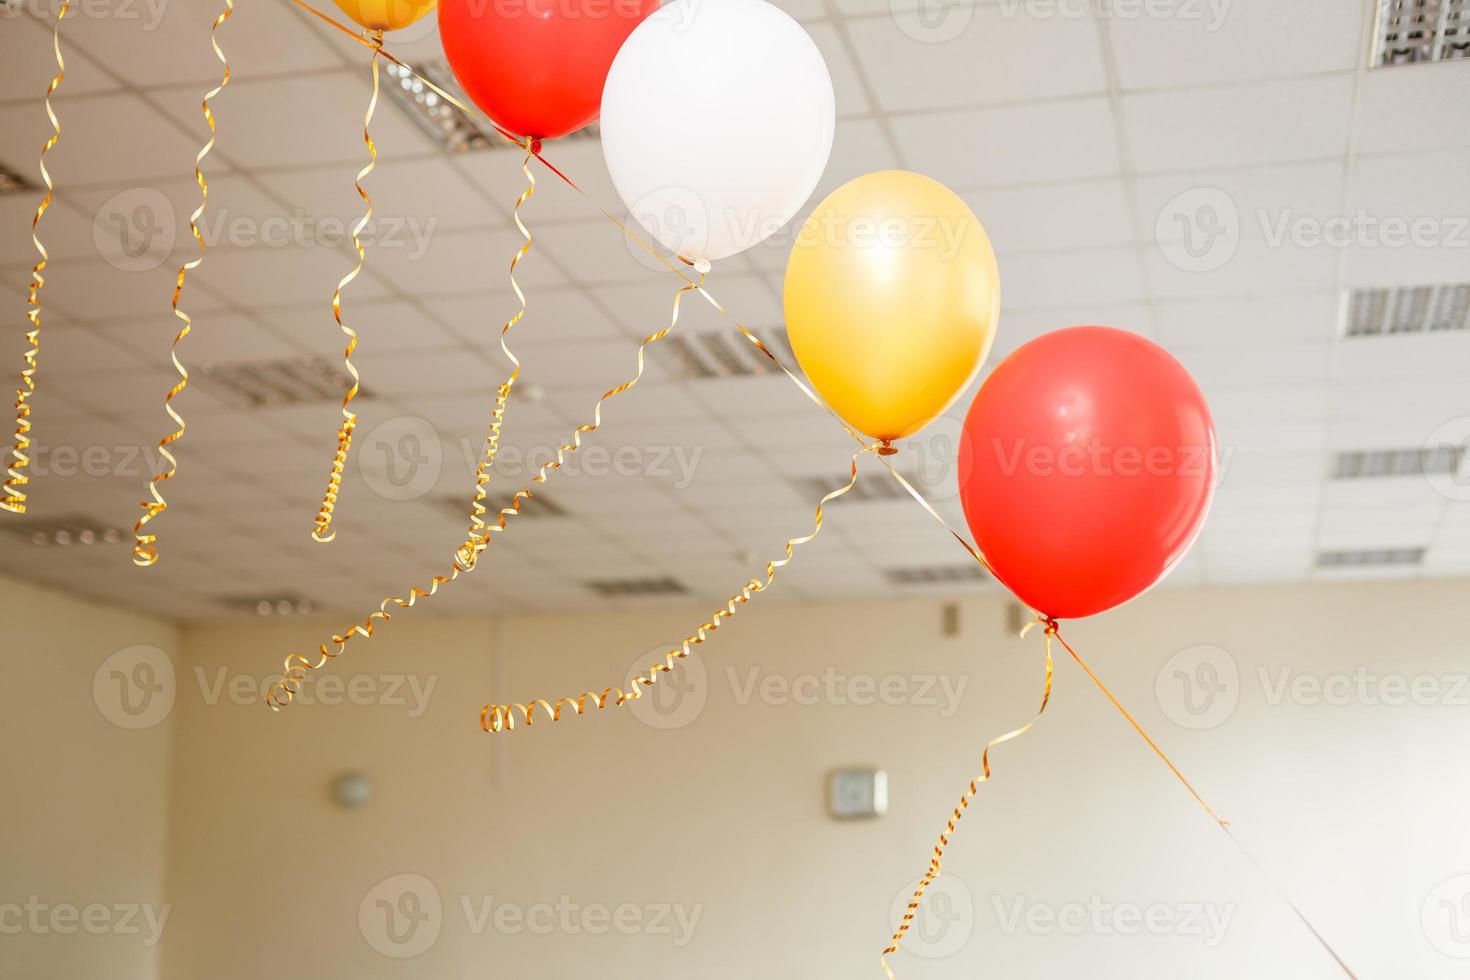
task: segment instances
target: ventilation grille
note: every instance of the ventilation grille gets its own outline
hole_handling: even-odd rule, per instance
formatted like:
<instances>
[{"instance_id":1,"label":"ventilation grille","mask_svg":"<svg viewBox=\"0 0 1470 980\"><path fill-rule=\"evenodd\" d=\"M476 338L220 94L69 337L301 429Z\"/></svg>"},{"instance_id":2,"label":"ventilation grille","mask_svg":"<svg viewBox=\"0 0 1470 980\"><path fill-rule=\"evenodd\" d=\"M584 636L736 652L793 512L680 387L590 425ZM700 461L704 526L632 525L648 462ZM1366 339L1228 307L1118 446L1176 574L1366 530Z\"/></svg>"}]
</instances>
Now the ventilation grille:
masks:
<instances>
[{"instance_id":1,"label":"ventilation grille","mask_svg":"<svg viewBox=\"0 0 1470 980\"><path fill-rule=\"evenodd\" d=\"M678 581L670 577L613 580L596 580L583 583L590 590L603 598L639 597L687 594L687 589Z\"/></svg>"},{"instance_id":2,"label":"ventilation grille","mask_svg":"<svg viewBox=\"0 0 1470 980\"><path fill-rule=\"evenodd\" d=\"M263 617L276 616L302 615L311 613L317 607L313 601L298 594L291 593L275 595L223 597L217 600L223 606L235 612L252 613Z\"/></svg>"},{"instance_id":3,"label":"ventilation grille","mask_svg":"<svg viewBox=\"0 0 1470 980\"><path fill-rule=\"evenodd\" d=\"M512 146L497 130L487 116L479 112L467 113L445 100L423 82L425 78L466 105L473 104L455 79L452 71L444 60L418 63L411 69L390 62L385 68L389 81L385 87L390 97L445 151L455 154ZM559 143L575 140L596 140L600 133L594 124L558 140Z\"/></svg>"},{"instance_id":4,"label":"ventilation grille","mask_svg":"<svg viewBox=\"0 0 1470 980\"><path fill-rule=\"evenodd\" d=\"M1407 547L1401 548L1326 551L1317 554L1316 567L1325 569L1338 568L1353 568L1379 566L1411 566L1421 564L1427 549L1423 547Z\"/></svg>"},{"instance_id":5,"label":"ventilation grille","mask_svg":"<svg viewBox=\"0 0 1470 980\"><path fill-rule=\"evenodd\" d=\"M532 514L544 517L566 517L568 512L539 492L521 499L520 514ZM471 498L463 493L438 497L433 502L443 510L462 520L467 520L471 509ZM494 518L501 510L511 507L513 493L489 494L483 502L487 515L481 519L492 523Z\"/></svg>"},{"instance_id":6,"label":"ventilation grille","mask_svg":"<svg viewBox=\"0 0 1470 980\"><path fill-rule=\"evenodd\" d=\"M12 195L35 190L34 185L20 176L0 166L0 196Z\"/></svg>"},{"instance_id":7,"label":"ventilation grille","mask_svg":"<svg viewBox=\"0 0 1470 980\"><path fill-rule=\"evenodd\" d=\"M672 360L672 367L677 376L687 380L755 376L781 373L781 368L738 331L721 331L669 337L663 341L664 351L663 356ZM751 330L782 363L791 364L795 360L784 329Z\"/></svg>"},{"instance_id":8,"label":"ventilation grille","mask_svg":"<svg viewBox=\"0 0 1470 980\"><path fill-rule=\"evenodd\" d=\"M239 407L251 409L266 408L340 400L348 386L348 378L321 358L307 357L275 361L225 365L205 364L200 372L203 387ZM359 399L372 396L365 390L358 395Z\"/></svg>"},{"instance_id":9,"label":"ventilation grille","mask_svg":"<svg viewBox=\"0 0 1470 980\"><path fill-rule=\"evenodd\" d=\"M1446 284L1442 285L1393 288L1358 289L1347 293L1344 333L1346 337L1364 337L1392 334L1470 330L1470 284Z\"/></svg>"},{"instance_id":10,"label":"ventilation grille","mask_svg":"<svg viewBox=\"0 0 1470 980\"><path fill-rule=\"evenodd\" d=\"M123 540L122 530L103 525L84 515L63 515L49 520L41 521L27 519L17 523L7 523L2 529L14 537L24 539L37 547L48 547L89 546L97 544L117 544Z\"/></svg>"},{"instance_id":11,"label":"ventilation grille","mask_svg":"<svg viewBox=\"0 0 1470 980\"><path fill-rule=\"evenodd\" d=\"M985 581L988 577L980 565L974 562L956 565L922 566L884 569L883 574L890 583L901 586L917 586L940 585Z\"/></svg>"},{"instance_id":12,"label":"ventilation grille","mask_svg":"<svg viewBox=\"0 0 1470 980\"><path fill-rule=\"evenodd\" d=\"M1409 449L1346 451L1337 453L1333 470L1333 479L1342 480L1395 477L1456 475L1466 458L1467 446L1444 445Z\"/></svg>"},{"instance_id":13,"label":"ventilation grille","mask_svg":"<svg viewBox=\"0 0 1470 980\"><path fill-rule=\"evenodd\" d=\"M895 479L876 479L858 482L839 500L858 502L882 502L908 499L908 494ZM804 499L819 500L834 489L845 484L850 475L845 473L840 477L795 477L789 481L794 488L800 492ZM912 474L900 472L910 483L916 482Z\"/></svg>"},{"instance_id":14,"label":"ventilation grille","mask_svg":"<svg viewBox=\"0 0 1470 980\"><path fill-rule=\"evenodd\" d=\"M1470 0L1381 0L1374 65L1383 67L1458 59L1470 57Z\"/></svg>"}]
</instances>

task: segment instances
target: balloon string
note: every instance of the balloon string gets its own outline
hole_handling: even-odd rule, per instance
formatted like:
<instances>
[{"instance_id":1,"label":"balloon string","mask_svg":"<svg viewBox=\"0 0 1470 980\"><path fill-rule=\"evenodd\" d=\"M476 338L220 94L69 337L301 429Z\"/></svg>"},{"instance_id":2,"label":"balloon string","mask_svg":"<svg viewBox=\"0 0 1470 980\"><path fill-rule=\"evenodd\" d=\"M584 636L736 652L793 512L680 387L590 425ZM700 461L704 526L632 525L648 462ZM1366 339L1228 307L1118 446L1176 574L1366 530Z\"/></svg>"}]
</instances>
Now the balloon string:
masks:
<instances>
[{"instance_id":1,"label":"balloon string","mask_svg":"<svg viewBox=\"0 0 1470 980\"><path fill-rule=\"evenodd\" d=\"M168 447L182 438L187 425L173 405L173 399L188 386L189 375L178 355L179 344L191 333L192 319L180 306L188 274L202 265L207 251L206 243L198 224L206 209L208 201L208 185L202 169L203 162L215 146L217 129L210 103L229 83L231 75L228 61L218 41L218 29L234 14L234 0L225 0L225 6L211 26L210 43L223 68L221 83L206 94L201 103L201 109L209 130L209 137L197 154L194 175L200 190L200 203L190 215L189 228L198 246L198 255L180 266L170 307L181 325L170 347L170 355L179 380L164 396L165 411L178 427L159 442L159 451L167 464L149 483L150 499L140 503L143 513L134 526L135 543L132 553L134 565L148 567L158 562L157 536L144 528L167 509L168 504L158 488L160 484L172 478L177 471L177 460Z\"/></svg>"},{"instance_id":2,"label":"balloon string","mask_svg":"<svg viewBox=\"0 0 1470 980\"><path fill-rule=\"evenodd\" d=\"M355 267L338 282L331 303L334 319L347 340L343 356L345 369L352 379L343 399L341 409L343 420L337 434L338 445L332 461L327 488L316 518L312 536L318 543L329 543L335 539L334 517L346 463L358 419L351 406L361 388L360 375L351 358L358 345L358 333L344 322L342 314L342 296L345 288L359 277L365 265L365 251L360 235L371 220L374 212L372 199L362 182L377 166L377 149L369 131L380 96L380 59L383 33L380 29L371 34L372 55L371 59L372 93L364 119L363 138L370 160L355 176L355 188L365 205L365 211L353 229L351 236L357 259Z\"/></svg>"},{"instance_id":3,"label":"balloon string","mask_svg":"<svg viewBox=\"0 0 1470 980\"><path fill-rule=\"evenodd\" d=\"M341 634L333 635L329 643L319 645L317 658L293 652L285 659L283 675L267 695L267 702L275 711L290 704L308 673L319 669L343 653L354 636L372 637L379 621L390 621L389 605L410 610L419 600L435 595L440 587L456 580L462 572L456 563L447 575L433 576L427 589L410 588L407 598L392 596L385 598L365 620ZM584 435L595 431L602 426L602 410L604 403L635 387L644 375L647 348L668 335L678 324L683 298L703 281L703 274L699 281L687 284L676 292L669 326L645 338L637 349L637 371L631 379L603 393L595 405L592 421L578 426L526 485L516 492L507 506L500 510L495 524L485 527L482 539L476 542L476 550L484 550L493 534L504 532L509 519L520 513L524 501L533 497L533 488L546 483L551 472L562 467L567 456L581 448Z\"/></svg>"},{"instance_id":4,"label":"balloon string","mask_svg":"<svg viewBox=\"0 0 1470 980\"><path fill-rule=\"evenodd\" d=\"M880 963L888 979L895 980L895 975L887 961L889 956L897 952L921 905L926 891L941 873L944 854L962 818L968 809L980 786L990 780L992 773L989 756L992 749L1025 734L1040 721L1048 706L1051 697L1054 669L1052 650L1052 639L1058 636L1058 625L1055 620L1039 616L1019 631L1023 639L1031 629L1039 625L1043 626L1046 642L1044 687L1039 710L1029 722L989 741L982 752L982 773L971 781L951 815L933 850L929 866L915 890L888 945L881 954Z\"/></svg>"},{"instance_id":5,"label":"balloon string","mask_svg":"<svg viewBox=\"0 0 1470 980\"><path fill-rule=\"evenodd\" d=\"M1061 634L1056 632L1057 640L1107 699L1183 786L1214 823L1218 825L1285 903L1347 977L1356 980L1356 976L1343 959L1297 904L1283 889L1231 829L1228 821L1220 817L1164 751Z\"/></svg>"},{"instance_id":6,"label":"balloon string","mask_svg":"<svg viewBox=\"0 0 1470 980\"><path fill-rule=\"evenodd\" d=\"M39 224L53 201L54 185L45 161L47 155L59 142L61 128L51 100L65 78L65 65L59 42L60 27L71 6L70 0L64 0L53 25L53 48L57 71L48 85L45 97L45 109L53 129L39 154L39 167L46 189L32 219L32 242L40 258L33 267L29 291L27 315L33 326L25 335L26 350L15 401L16 425L0 508L16 514L26 514L28 495L23 488L29 485L30 477L26 470L29 466L30 433L32 429L30 400L36 389L35 375L38 365L42 311L40 295L45 283L43 273L49 261L49 254L39 237Z\"/></svg>"},{"instance_id":7,"label":"balloon string","mask_svg":"<svg viewBox=\"0 0 1470 980\"><path fill-rule=\"evenodd\" d=\"M579 695L559 698L553 703L540 698L526 703L486 704L481 713L481 726L486 733L494 733L515 729L518 717L527 727L534 726L538 707L552 723L560 720L564 709L570 708L575 716L585 713L589 702L601 711L611 703L614 708L643 697L643 689L655 686L661 674L672 673L676 663L689 657L695 648L702 644L756 594L766 591L773 584L778 570L793 560L796 548L814 539L822 530L825 506L852 490L857 480L859 458L877 447L869 447L852 454L849 482L823 496L816 507L813 530L806 535L789 539L785 544L784 557L767 562L765 579L752 577L703 623L643 673L632 678L626 691L621 687L609 687L600 692L588 691Z\"/></svg>"},{"instance_id":8,"label":"balloon string","mask_svg":"<svg viewBox=\"0 0 1470 980\"><path fill-rule=\"evenodd\" d=\"M735 317L703 284L703 277L696 283L677 265L614 214L596 203L582 187L538 152L537 159L622 231L625 236L671 272L684 280L685 287L698 291L714 309L729 321L789 379L814 404L826 413L860 445L867 446L866 439L843 419L769 349L762 340ZM878 456L878 461L895 481L978 563L994 576L994 570L980 549L953 528L924 496L883 456ZM411 67L385 51L384 56L414 75L441 98L462 111L474 115L478 112ZM358 40L364 41L359 33L302 0L292 0L296 5ZM1288 903L1348 977L1357 979L1290 899ZM524 146L524 139L491 120L490 125L503 139ZM1229 828L1222 823L1221 827L1230 833Z\"/></svg>"},{"instance_id":9,"label":"balloon string","mask_svg":"<svg viewBox=\"0 0 1470 980\"><path fill-rule=\"evenodd\" d=\"M530 168L530 163L539 145L539 141L529 141L521 169L527 181L526 189L518 196L513 212L514 221L524 240L510 262L509 277L512 289L519 302L519 308L503 325L500 334L500 342L503 352L513 365L511 373L499 387L479 462L476 468L474 494L467 538L456 554L456 564L461 571L471 570L488 543L484 518L487 512L484 503L490 478L489 472L498 453L503 418L509 396L521 372L521 363L507 346L507 334L526 314L528 307L526 296L517 282L515 273L520 263L532 248L533 237L521 218L521 208L536 192L536 179Z\"/></svg>"}]
</instances>

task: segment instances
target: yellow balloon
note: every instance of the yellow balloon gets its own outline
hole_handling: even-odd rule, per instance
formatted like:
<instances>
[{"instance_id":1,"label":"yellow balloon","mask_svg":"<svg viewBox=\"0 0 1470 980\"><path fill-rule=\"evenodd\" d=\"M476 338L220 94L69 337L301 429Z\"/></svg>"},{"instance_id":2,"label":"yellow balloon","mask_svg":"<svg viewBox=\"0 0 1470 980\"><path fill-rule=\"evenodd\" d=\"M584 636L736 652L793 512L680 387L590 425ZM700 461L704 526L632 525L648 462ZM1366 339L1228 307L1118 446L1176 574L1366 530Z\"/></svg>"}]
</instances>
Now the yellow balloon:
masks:
<instances>
[{"instance_id":1,"label":"yellow balloon","mask_svg":"<svg viewBox=\"0 0 1470 980\"><path fill-rule=\"evenodd\" d=\"M954 192L931 178L905 171L881 171L856 178L826 197L803 227L790 256L785 276L784 307L789 340L802 368L827 403L853 427L877 439L888 441L914 434L944 411L975 378L993 341L1000 305L999 273L992 246L978 218Z\"/></svg>"},{"instance_id":2,"label":"yellow balloon","mask_svg":"<svg viewBox=\"0 0 1470 980\"><path fill-rule=\"evenodd\" d=\"M355 22L370 30L395 31L408 26L436 8L437 0L335 0L338 7Z\"/></svg>"}]
</instances>

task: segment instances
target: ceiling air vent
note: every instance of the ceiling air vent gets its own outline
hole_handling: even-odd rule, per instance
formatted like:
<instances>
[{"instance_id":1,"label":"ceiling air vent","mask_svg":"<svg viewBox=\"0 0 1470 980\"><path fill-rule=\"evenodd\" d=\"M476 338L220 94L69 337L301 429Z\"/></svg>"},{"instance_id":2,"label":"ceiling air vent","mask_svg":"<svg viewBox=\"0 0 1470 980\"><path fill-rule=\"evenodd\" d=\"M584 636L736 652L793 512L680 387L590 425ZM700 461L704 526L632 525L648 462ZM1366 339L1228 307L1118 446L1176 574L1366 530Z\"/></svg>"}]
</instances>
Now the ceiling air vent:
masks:
<instances>
[{"instance_id":1,"label":"ceiling air vent","mask_svg":"<svg viewBox=\"0 0 1470 980\"><path fill-rule=\"evenodd\" d=\"M293 593L276 595L223 597L217 600L220 604L234 611L253 613L262 617L277 616L302 615L311 613L316 605L309 599Z\"/></svg>"},{"instance_id":2,"label":"ceiling air vent","mask_svg":"<svg viewBox=\"0 0 1470 980\"><path fill-rule=\"evenodd\" d=\"M908 499L908 494L895 480L879 478L859 481L839 501L871 502L901 500ZM850 475L845 473L842 477L795 477L789 481L803 496L815 502L833 490L845 484ZM911 483L915 482L911 474L901 473Z\"/></svg>"},{"instance_id":3,"label":"ceiling air vent","mask_svg":"<svg viewBox=\"0 0 1470 980\"><path fill-rule=\"evenodd\" d=\"M1332 476L1336 480L1347 480L1371 478L1440 476L1457 474L1466 457L1467 447L1445 444L1409 449L1342 451L1336 455Z\"/></svg>"},{"instance_id":4,"label":"ceiling air vent","mask_svg":"<svg viewBox=\"0 0 1470 980\"><path fill-rule=\"evenodd\" d=\"M662 342L666 357L672 358L675 375L687 380L754 376L780 373L781 368L763 353L746 337L737 330L670 336ZM779 360L788 365L795 361L784 329L750 329Z\"/></svg>"},{"instance_id":5,"label":"ceiling air vent","mask_svg":"<svg viewBox=\"0 0 1470 980\"><path fill-rule=\"evenodd\" d=\"M1372 567L1377 566L1409 566L1421 564L1427 549L1423 547L1406 547L1381 549L1324 551L1317 555L1316 566L1323 569Z\"/></svg>"},{"instance_id":6,"label":"ceiling air vent","mask_svg":"<svg viewBox=\"0 0 1470 980\"><path fill-rule=\"evenodd\" d=\"M489 118L479 111L468 113L448 102L424 82L424 77L465 105L473 104L455 79L447 63L443 61L428 61L407 68L390 62L385 69L389 81L386 86L389 96L445 151L456 154L512 146L496 129ZM599 131L595 124L560 139L558 143L599 138Z\"/></svg>"},{"instance_id":7,"label":"ceiling air vent","mask_svg":"<svg viewBox=\"0 0 1470 980\"><path fill-rule=\"evenodd\" d=\"M891 584L902 586L921 586L954 584L985 581L988 577L981 566L976 562L955 565L923 566L883 569L883 574Z\"/></svg>"},{"instance_id":8,"label":"ceiling air vent","mask_svg":"<svg viewBox=\"0 0 1470 980\"><path fill-rule=\"evenodd\" d=\"M1470 57L1470 0L1380 0L1373 66L1384 67L1450 60Z\"/></svg>"},{"instance_id":9,"label":"ceiling air vent","mask_svg":"<svg viewBox=\"0 0 1470 980\"><path fill-rule=\"evenodd\" d=\"M108 527L84 515L65 515L43 521L29 519L4 525L3 529L15 537L27 540L35 547L50 547L87 546L98 544L116 544L123 540L123 534L119 529Z\"/></svg>"},{"instance_id":10,"label":"ceiling air vent","mask_svg":"<svg viewBox=\"0 0 1470 980\"><path fill-rule=\"evenodd\" d=\"M206 364L200 369L201 386L236 406L249 409L268 408L340 400L348 388L348 378L337 366L315 357L303 357L275 361L224 365ZM365 390L358 395L359 399L372 396Z\"/></svg>"},{"instance_id":11,"label":"ceiling air vent","mask_svg":"<svg viewBox=\"0 0 1470 980\"><path fill-rule=\"evenodd\" d=\"M550 500L543 494L538 492L522 498L519 514L534 514L544 517L566 517L568 512ZM451 513L458 518L468 520L472 496L467 494L455 494L438 497L434 502L442 509ZM502 510L511 506L513 493L490 493L483 503L487 513L485 520L491 520Z\"/></svg>"},{"instance_id":12,"label":"ceiling air vent","mask_svg":"<svg viewBox=\"0 0 1470 980\"><path fill-rule=\"evenodd\" d=\"M1428 286L1357 289L1346 293L1344 335L1349 338L1412 333L1470 330L1470 284L1445 284Z\"/></svg>"},{"instance_id":13,"label":"ceiling air vent","mask_svg":"<svg viewBox=\"0 0 1470 980\"><path fill-rule=\"evenodd\" d=\"M683 584L669 577L589 581L584 583L588 589L605 598L639 597L688 594Z\"/></svg>"}]
</instances>

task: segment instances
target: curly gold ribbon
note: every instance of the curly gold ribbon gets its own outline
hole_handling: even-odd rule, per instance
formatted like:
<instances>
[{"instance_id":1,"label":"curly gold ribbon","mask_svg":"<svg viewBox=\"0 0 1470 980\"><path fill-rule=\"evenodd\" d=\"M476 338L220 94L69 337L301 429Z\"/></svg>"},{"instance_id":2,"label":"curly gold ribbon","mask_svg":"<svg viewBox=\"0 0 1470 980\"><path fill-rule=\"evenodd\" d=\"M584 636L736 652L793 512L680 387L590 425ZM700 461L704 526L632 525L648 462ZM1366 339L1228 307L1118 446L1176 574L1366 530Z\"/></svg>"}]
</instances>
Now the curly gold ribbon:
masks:
<instances>
[{"instance_id":1,"label":"curly gold ribbon","mask_svg":"<svg viewBox=\"0 0 1470 980\"><path fill-rule=\"evenodd\" d=\"M980 786L990 780L992 773L989 756L992 749L1025 734L1040 721L1048 706L1051 697L1054 669L1051 640L1058 635L1058 625L1055 620L1038 617L1023 628L1019 634L1024 638L1034 626L1044 626L1046 642L1044 687L1040 707L1031 721L989 741L982 752L982 773L971 781L947 822L945 831L940 834L928 867L913 895L889 944L880 957L880 962L888 980L895 980L895 976L887 961L888 957L897 952L914 919L928 888L941 873L944 854L963 816L968 809Z\"/></svg>"},{"instance_id":2,"label":"curly gold ribbon","mask_svg":"<svg viewBox=\"0 0 1470 980\"><path fill-rule=\"evenodd\" d=\"M331 301L334 319L347 340L343 356L345 368L352 381L342 401L341 411L343 418L337 434L338 445L331 465L327 488L315 520L312 538L320 543L329 543L335 539L334 517L345 468L358 418L350 406L362 388L360 375L351 358L358 345L358 333L344 322L342 314L342 296L345 288L359 277L365 265L365 251L360 235L373 216L373 202L362 181L376 169L378 153L369 131L380 96L380 79L383 32L379 30L370 34L372 53L371 61L372 94L364 119L363 138L370 157L369 162L355 175L355 188L365 205L365 211L352 231L351 236L357 259L355 267L338 282Z\"/></svg>"},{"instance_id":3,"label":"curly gold ribbon","mask_svg":"<svg viewBox=\"0 0 1470 980\"><path fill-rule=\"evenodd\" d=\"M45 162L46 155L59 143L61 128L51 100L65 78L65 65L59 42L60 23L70 10L70 0L64 0L53 25L53 49L58 70L49 83L45 97L45 108L53 130L41 150L38 163L46 189L32 219L32 241L40 257L33 267L29 290L27 315L33 327L25 334L26 350L15 401L16 427L0 507L12 513L25 514L28 496L23 488L30 484L30 475L25 472L29 465L30 434L32 430L30 398L35 393L42 319L41 291L45 283L43 273L49 261L49 254L39 237L39 224L53 201L54 184Z\"/></svg>"},{"instance_id":4,"label":"curly gold ribbon","mask_svg":"<svg viewBox=\"0 0 1470 980\"><path fill-rule=\"evenodd\" d=\"M272 688L265 699L272 709L277 710L291 703L308 673L319 669L343 653L354 636L373 637L378 621L390 621L389 605L409 610L420 600L435 595L440 587L456 580L462 572L457 562L447 575L434 575L426 589L410 588L407 599L394 596L386 597L365 620L320 645L316 659L297 653L289 654L284 662L283 676ZM485 527L482 539L475 541L475 553L484 550L493 534L505 531L509 518L519 515L524 500L533 497L533 488L545 484L551 472L562 467L568 455L580 449L584 435L601 428L603 403L635 387L645 373L646 347L666 337L678 324L683 297L698 287L698 283L691 282L676 292L669 326L645 338L637 349L637 371L631 379L603 393L595 405L592 422L579 425L526 485L516 492L508 505L500 510L496 523ZM474 570L472 565L464 573Z\"/></svg>"},{"instance_id":5,"label":"curly gold ribbon","mask_svg":"<svg viewBox=\"0 0 1470 980\"><path fill-rule=\"evenodd\" d=\"M217 38L217 30L234 14L234 0L225 0L225 7L213 22L210 38L212 48L223 67L222 82L203 97L201 109L209 129L209 138L196 156L195 177L201 193L200 203L190 217L189 228L199 247L198 256L180 266L171 302L172 312L182 324L171 345L170 354L180 380L165 394L165 410L177 426L175 431L165 436L159 443L159 451L166 461L166 467L150 481L149 490L152 500L139 503L144 512L134 526L135 542L132 555L134 565L148 568L158 561L157 536L143 529L169 506L157 487L177 473L177 460L168 447L182 438L186 428L185 421L172 404L175 397L188 386L189 375L178 355L178 346L191 332L193 319L179 307L188 273L203 264L207 247L198 225L208 203L208 186L202 168L203 161L214 148L216 141L216 123L209 103L229 84L231 76L229 64Z\"/></svg>"},{"instance_id":6,"label":"curly gold ribbon","mask_svg":"<svg viewBox=\"0 0 1470 980\"><path fill-rule=\"evenodd\" d=\"M684 281L686 289L695 289L797 386L810 401L824 411L858 443L866 448L866 440L828 405L703 286L703 273L697 283L650 243L610 211L597 205L582 187L537 152L540 162L621 230L627 238ZM891 477L983 567L994 576L994 570L979 549L972 545L944 519L927 499L884 458L887 454L879 453L878 458ZM1078 657L1058 632L1049 634L1057 638L1170 768L1207 812L1231 837L1257 868L1265 874L1264 869L1204 802L1157 746ZM1357 980L1355 976L1321 934L1282 890L1275 888L1347 977ZM385 51L383 56L412 73L441 98L462 111L475 115L476 110ZM302 0L292 0L296 5L363 43L368 43L362 35ZM512 133L491 120L492 129L509 142L524 146L525 139Z\"/></svg>"},{"instance_id":7,"label":"curly gold ribbon","mask_svg":"<svg viewBox=\"0 0 1470 980\"><path fill-rule=\"evenodd\" d=\"M481 727L487 734L515 729L517 714L527 727L534 726L537 707L553 722L560 721L564 709L570 708L576 717L585 713L589 701L600 711L610 703L615 707L640 699L644 688L655 686L661 674L672 673L676 663L689 657L694 648L702 644L756 594L767 590L773 584L777 571L793 560L796 548L814 539L820 532L823 525L825 506L853 489L858 478L858 458L876 448L868 448L853 454L849 482L826 494L816 506L813 530L808 534L786 541L784 557L767 562L765 579L752 577L702 624L675 647L666 652L662 661L651 665L645 672L632 678L626 691L620 687L609 687L600 692L589 691L577 696L561 697L554 704L540 698L527 703L488 704L481 711Z\"/></svg>"},{"instance_id":8,"label":"curly gold ribbon","mask_svg":"<svg viewBox=\"0 0 1470 980\"><path fill-rule=\"evenodd\" d=\"M472 569L488 542L484 518L487 512L484 503L490 478L489 472L498 453L502 425L508 399L521 372L521 363L508 347L507 338L510 330L522 320L528 309L527 299L516 279L516 270L533 245L532 235L521 218L521 208L535 193L537 180L530 169L530 162L540 148L540 140L527 140L522 169L528 185L518 197L513 211L514 221L524 240L510 262L509 279L520 308L504 323L500 332L500 343L504 354L513 363L512 371L499 387L476 473L469 526L466 541L456 553L456 565L462 572Z\"/></svg>"}]
</instances>

